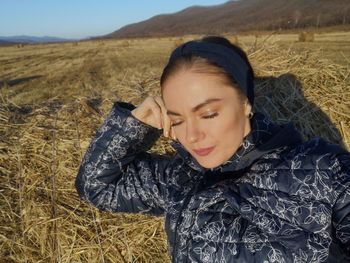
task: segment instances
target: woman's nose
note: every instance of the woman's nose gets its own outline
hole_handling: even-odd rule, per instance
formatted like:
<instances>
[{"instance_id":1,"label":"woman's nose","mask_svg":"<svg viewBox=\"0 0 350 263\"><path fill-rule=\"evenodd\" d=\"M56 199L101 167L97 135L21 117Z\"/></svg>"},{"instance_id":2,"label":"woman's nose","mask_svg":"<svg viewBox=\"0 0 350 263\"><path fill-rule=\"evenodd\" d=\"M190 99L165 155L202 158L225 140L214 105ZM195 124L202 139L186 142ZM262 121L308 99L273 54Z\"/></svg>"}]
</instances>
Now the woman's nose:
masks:
<instances>
[{"instance_id":1,"label":"woman's nose","mask_svg":"<svg viewBox=\"0 0 350 263\"><path fill-rule=\"evenodd\" d=\"M189 123L187 124L186 137L187 141L191 143L197 142L201 140L204 136L204 134L200 129L195 123Z\"/></svg>"}]
</instances>

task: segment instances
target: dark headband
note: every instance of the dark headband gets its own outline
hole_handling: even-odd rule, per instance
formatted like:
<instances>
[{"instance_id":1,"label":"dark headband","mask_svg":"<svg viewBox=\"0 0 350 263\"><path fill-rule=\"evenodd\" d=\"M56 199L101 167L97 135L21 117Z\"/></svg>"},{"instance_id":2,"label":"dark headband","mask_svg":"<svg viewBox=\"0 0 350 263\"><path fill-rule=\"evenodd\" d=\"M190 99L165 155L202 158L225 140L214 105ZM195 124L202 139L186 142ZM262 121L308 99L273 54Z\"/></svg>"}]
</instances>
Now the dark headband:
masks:
<instances>
[{"instance_id":1,"label":"dark headband","mask_svg":"<svg viewBox=\"0 0 350 263\"><path fill-rule=\"evenodd\" d=\"M239 87L247 97L252 106L253 105L254 99L254 91L253 74L250 69L246 61L238 54L233 50L229 48L219 44L203 42L194 41L190 41L175 49L172 53L169 60L168 64L172 63L178 58L187 55L195 55L204 58L208 59L210 61L215 63L221 67L238 83Z\"/></svg>"}]
</instances>

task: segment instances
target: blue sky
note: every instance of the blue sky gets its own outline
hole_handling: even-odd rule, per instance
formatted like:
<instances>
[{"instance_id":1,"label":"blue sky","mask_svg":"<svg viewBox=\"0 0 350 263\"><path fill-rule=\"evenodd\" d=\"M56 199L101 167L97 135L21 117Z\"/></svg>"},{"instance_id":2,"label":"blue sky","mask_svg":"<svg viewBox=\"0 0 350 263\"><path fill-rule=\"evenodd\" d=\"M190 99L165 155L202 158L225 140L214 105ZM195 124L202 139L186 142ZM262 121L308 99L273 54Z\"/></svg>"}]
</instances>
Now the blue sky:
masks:
<instances>
[{"instance_id":1,"label":"blue sky","mask_svg":"<svg viewBox=\"0 0 350 263\"><path fill-rule=\"evenodd\" d=\"M0 36L28 35L35 36L54 36L68 38L78 38L101 35L110 33L125 25L144 20L159 14L176 12L193 5L202 5L207 6L221 4L228 0L169 0L165 1L157 0L59 0L0 0Z\"/></svg>"}]
</instances>

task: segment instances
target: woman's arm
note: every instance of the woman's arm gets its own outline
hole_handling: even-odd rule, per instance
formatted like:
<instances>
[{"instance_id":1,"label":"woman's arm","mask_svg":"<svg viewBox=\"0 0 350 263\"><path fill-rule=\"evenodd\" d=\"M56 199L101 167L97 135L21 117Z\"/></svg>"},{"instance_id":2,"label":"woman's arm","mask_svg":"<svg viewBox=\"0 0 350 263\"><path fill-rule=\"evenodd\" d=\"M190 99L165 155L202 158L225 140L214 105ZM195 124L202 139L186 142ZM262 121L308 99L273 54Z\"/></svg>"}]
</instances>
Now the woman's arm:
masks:
<instances>
[{"instance_id":1,"label":"woman's arm","mask_svg":"<svg viewBox=\"0 0 350 263\"><path fill-rule=\"evenodd\" d=\"M335 188L342 189L333 208L333 213L332 218L333 224L335 231L335 236L339 243L341 247L343 247L344 251L350 260L350 154L349 154L344 154L338 157L339 165L336 173L337 175L336 179L338 186Z\"/></svg>"},{"instance_id":2,"label":"woman's arm","mask_svg":"<svg viewBox=\"0 0 350 263\"><path fill-rule=\"evenodd\" d=\"M151 214L159 215L163 213L165 209L166 189L166 180L167 166L170 160L166 157L154 155L145 152L153 144L160 134L159 130L140 121L131 115L134 106L126 103L116 102L103 124L98 130L87 150L80 167L76 180L76 188L80 196L102 210L125 212L143 212Z\"/></svg>"}]
</instances>

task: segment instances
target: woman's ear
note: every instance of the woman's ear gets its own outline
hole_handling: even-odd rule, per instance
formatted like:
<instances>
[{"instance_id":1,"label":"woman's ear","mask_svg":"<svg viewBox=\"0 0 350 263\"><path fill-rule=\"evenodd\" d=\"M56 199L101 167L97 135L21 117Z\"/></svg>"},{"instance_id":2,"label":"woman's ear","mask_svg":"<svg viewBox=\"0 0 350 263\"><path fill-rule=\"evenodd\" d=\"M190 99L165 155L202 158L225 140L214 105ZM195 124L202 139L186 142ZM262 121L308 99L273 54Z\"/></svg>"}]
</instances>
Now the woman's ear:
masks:
<instances>
[{"instance_id":1,"label":"woman's ear","mask_svg":"<svg viewBox=\"0 0 350 263\"><path fill-rule=\"evenodd\" d=\"M251 115L252 117L252 107L248 100L246 100L246 102L244 104L244 109L245 117L246 115L249 119Z\"/></svg>"}]
</instances>

